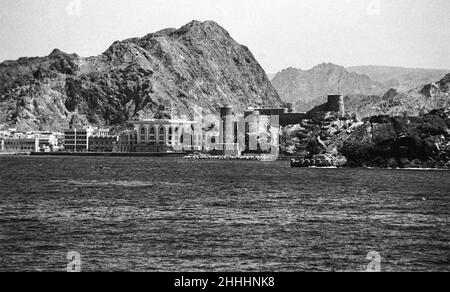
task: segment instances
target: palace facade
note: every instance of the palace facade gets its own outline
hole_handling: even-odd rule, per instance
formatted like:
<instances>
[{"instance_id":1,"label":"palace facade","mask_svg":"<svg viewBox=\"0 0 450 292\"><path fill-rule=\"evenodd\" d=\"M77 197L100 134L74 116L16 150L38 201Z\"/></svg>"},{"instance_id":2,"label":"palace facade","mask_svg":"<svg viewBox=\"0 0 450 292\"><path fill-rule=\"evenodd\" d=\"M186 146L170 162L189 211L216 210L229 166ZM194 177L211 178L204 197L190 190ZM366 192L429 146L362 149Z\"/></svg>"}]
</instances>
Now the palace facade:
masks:
<instances>
[{"instance_id":1,"label":"palace facade","mask_svg":"<svg viewBox=\"0 0 450 292\"><path fill-rule=\"evenodd\" d=\"M199 130L197 122L182 120L156 119L146 120L131 121L128 123L133 125L137 134L137 143L135 147L135 152L151 152L155 153L160 152L172 152L195 151L202 151L203 139L201 128Z\"/></svg>"}]
</instances>

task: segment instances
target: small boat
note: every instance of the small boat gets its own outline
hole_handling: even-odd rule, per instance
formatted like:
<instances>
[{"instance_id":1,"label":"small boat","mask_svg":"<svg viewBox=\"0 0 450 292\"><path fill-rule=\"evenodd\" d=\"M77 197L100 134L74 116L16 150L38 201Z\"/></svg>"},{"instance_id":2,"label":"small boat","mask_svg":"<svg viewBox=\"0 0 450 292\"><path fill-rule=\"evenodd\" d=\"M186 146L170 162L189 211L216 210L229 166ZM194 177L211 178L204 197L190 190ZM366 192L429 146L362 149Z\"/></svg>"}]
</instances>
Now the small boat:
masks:
<instances>
[{"instance_id":1,"label":"small boat","mask_svg":"<svg viewBox=\"0 0 450 292\"><path fill-rule=\"evenodd\" d=\"M309 159L301 159L299 160L295 159L291 159L290 163L290 167L293 168L305 168L310 167L314 165Z\"/></svg>"}]
</instances>

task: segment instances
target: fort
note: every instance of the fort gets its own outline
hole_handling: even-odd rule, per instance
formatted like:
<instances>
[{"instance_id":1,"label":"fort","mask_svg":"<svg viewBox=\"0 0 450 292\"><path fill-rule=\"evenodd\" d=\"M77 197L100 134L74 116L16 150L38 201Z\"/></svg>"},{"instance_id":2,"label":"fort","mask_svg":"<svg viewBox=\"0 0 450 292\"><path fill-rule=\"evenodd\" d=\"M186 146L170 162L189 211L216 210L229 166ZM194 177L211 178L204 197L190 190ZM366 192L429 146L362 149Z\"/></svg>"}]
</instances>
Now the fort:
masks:
<instances>
[{"instance_id":1,"label":"fort","mask_svg":"<svg viewBox=\"0 0 450 292\"><path fill-rule=\"evenodd\" d=\"M338 114L339 117L345 115L345 109L344 96L340 94L334 94L329 96L328 94L327 103L318 106L307 112L295 112L295 105L292 103L287 103L286 107L280 108L257 108L255 109L251 108L243 113L245 117L252 114L257 114L261 116L279 116L279 124L281 127L285 127L289 125L293 125L301 123L303 120L310 119L314 118L317 113L323 113L330 112Z\"/></svg>"},{"instance_id":2,"label":"fort","mask_svg":"<svg viewBox=\"0 0 450 292\"><path fill-rule=\"evenodd\" d=\"M262 144L270 144L273 140L274 129L277 129L280 134L280 128L301 123L303 120L319 118L324 118L329 112L341 117L345 115L344 95L336 94L334 95L329 95L326 103L316 107L308 112L295 112L295 105L291 103L287 103L285 107L279 108L249 108L244 111L243 118L233 114L233 108L229 106L225 106L220 109L220 118L223 125L220 130L220 139L223 143L224 154L229 155L237 154L241 151L248 153L256 153L269 149Z\"/></svg>"}]
</instances>

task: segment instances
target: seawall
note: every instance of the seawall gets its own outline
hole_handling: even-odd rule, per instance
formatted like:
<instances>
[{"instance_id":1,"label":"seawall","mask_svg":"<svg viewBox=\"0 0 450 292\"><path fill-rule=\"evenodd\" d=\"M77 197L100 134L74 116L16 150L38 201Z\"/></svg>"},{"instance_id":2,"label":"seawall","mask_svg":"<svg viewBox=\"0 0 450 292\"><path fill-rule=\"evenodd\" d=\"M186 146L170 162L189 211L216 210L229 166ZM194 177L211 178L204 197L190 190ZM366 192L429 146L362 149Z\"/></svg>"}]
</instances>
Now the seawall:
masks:
<instances>
[{"instance_id":1,"label":"seawall","mask_svg":"<svg viewBox=\"0 0 450 292\"><path fill-rule=\"evenodd\" d=\"M187 153L114 153L92 152L37 152L33 152L29 155L34 156L64 156L87 157L183 157L187 155Z\"/></svg>"}]
</instances>

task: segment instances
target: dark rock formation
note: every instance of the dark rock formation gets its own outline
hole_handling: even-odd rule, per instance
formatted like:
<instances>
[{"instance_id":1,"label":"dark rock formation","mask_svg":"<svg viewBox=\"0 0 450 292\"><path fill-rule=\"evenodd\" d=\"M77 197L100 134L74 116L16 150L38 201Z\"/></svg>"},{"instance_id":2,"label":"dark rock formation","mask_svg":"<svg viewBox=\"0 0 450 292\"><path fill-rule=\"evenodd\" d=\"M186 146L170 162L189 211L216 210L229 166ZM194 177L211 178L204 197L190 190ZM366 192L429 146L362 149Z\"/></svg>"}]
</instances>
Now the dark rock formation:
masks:
<instances>
[{"instance_id":1,"label":"dark rock formation","mask_svg":"<svg viewBox=\"0 0 450 292\"><path fill-rule=\"evenodd\" d=\"M237 44L222 27L212 21L202 22L194 21L178 29L167 29L138 38L115 42L102 54L96 57L84 58L54 50L48 57L34 58L22 58L16 61L8 61L0 64L0 127L14 126L20 129L43 129L56 130L65 128L72 124L89 124L99 126L123 126L125 121L136 118L152 118L158 111L160 104L170 108L163 116L183 117L188 118L192 117L195 106L201 107L205 114L216 114L221 105L228 104L238 109L265 105L275 107L280 105L281 101L263 70L247 47Z\"/></svg>"},{"instance_id":2,"label":"dark rock formation","mask_svg":"<svg viewBox=\"0 0 450 292\"><path fill-rule=\"evenodd\" d=\"M341 152L355 165L360 165L395 167L444 167L450 158L447 154L446 150L450 142L450 133L444 120L438 116L431 113L420 118L416 117L392 117L390 123L373 123L374 119L357 128L357 130L344 142ZM361 145L361 135L365 144Z\"/></svg>"},{"instance_id":3,"label":"dark rock formation","mask_svg":"<svg viewBox=\"0 0 450 292\"><path fill-rule=\"evenodd\" d=\"M395 168L399 167L446 168L450 167L450 132L447 122L450 111L442 109L433 111L421 117L415 117L399 116L395 117L383 116L376 116L368 118L363 122L348 118L338 118L323 120L319 123L312 120L306 120L301 124L283 128L282 153L286 155L303 157L295 163L306 166L327 166L328 162L323 159L316 160L316 155L323 155L337 159L343 155L347 161L346 166L355 167L386 167ZM325 148L318 142L318 136L323 143ZM336 162L331 166L338 166Z\"/></svg>"}]
</instances>

